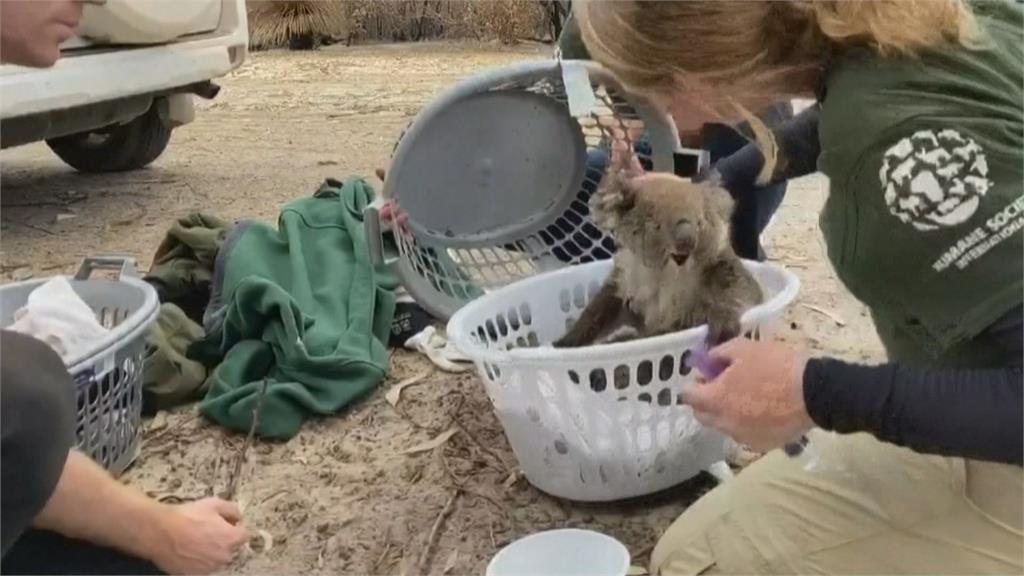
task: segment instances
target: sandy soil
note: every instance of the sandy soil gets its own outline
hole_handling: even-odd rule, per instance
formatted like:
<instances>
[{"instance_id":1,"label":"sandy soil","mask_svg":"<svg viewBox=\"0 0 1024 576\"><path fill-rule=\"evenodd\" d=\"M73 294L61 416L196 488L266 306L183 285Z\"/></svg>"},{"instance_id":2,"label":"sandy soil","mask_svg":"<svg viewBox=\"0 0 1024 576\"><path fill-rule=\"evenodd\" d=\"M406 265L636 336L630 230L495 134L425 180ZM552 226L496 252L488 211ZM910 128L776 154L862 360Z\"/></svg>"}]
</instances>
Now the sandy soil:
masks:
<instances>
[{"instance_id":1,"label":"sandy soil","mask_svg":"<svg viewBox=\"0 0 1024 576\"><path fill-rule=\"evenodd\" d=\"M216 102L202 103L195 122L177 131L166 154L152 168L129 174L90 176L73 173L40 144L2 153L2 249L0 276L5 281L73 272L82 257L103 252L133 253L144 268L172 219L199 209L230 218L275 218L282 203L311 193L325 176L372 175L375 167L385 164L394 141L409 118L440 89L480 68L548 54L546 47L528 46L513 49L453 43L350 48L335 47L308 54L277 52L252 54L245 66L223 82L224 89ZM436 372L406 390L396 410L385 401L383 391L396 382L429 370L431 364L411 352L395 352L389 379L373 397L337 417L309 423L296 438L284 444L255 443L237 493L248 524L273 542L268 550L261 539L232 568L231 573L415 574L433 524L458 487L462 489L425 564L430 573L479 574L498 547L530 532L559 527L588 527L613 535L628 545L637 564L644 564L657 537L688 504L714 484L703 476L654 499L616 505L581 505L550 499L516 476L516 463L476 375L452 376ZM769 256L795 271L803 283L799 302L789 311L781 337L811 351L857 360L881 358L881 349L865 311L837 282L826 262L816 217L827 189L822 178L812 177L794 183L767 236ZM167 501L196 498L224 488L243 438L206 423L191 407L148 421L141 457L124 479ZM439 450L406 456L401 452L456 425L459 431Z\"/></svg>"}]
</instances>

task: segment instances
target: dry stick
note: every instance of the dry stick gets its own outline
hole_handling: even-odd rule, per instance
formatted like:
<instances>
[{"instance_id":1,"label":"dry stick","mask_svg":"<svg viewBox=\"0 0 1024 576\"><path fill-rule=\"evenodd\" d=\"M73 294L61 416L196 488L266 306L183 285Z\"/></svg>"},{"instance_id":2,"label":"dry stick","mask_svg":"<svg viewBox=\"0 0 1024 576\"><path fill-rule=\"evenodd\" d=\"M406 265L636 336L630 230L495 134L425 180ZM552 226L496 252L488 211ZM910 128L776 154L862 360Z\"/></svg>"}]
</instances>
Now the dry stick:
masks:
<instances>
[{"instance_id":1,"label":"dry stick","mask_svg":"<svg viewBox=\"0 0 1024 576\"><path fill-rule=\"evenodd\" d=\"M844 327L847 323L845 321L833 312L819 306L805 303L800 303L801 306L807 309L825 316L832 320L836 324L840 327Z\"/></svg>"},{"instance_id":2,"label":"dry stick","mask_svg":"<svg viewBox=\"0 0 1024 576\"><path fill-rule=\"evenodd\" d=\"M220 470L222 462L221 454L217 454L210 483L207 489L207 496L214 496L215 492L216 484L220 474Z\"/></svg>"},{"instance_id":3,"label":"dry stick","mask_svg":"<svg viewBox=\"0 0 1024 576\"><path fill-rule=\"evenodd\" d=\"M232 475L229 480L228 486L224 494L223 499L229 501L234 499L241 473L248 449L253 442L256 430L258 426L261 409L268 385L268 380L264 377L258 397L253 408L250 428L247 436L237 456Z\"/></svg>"},{"instance_id":4,"label":"dry stick","mask_svg":"<svg viewBox=\"0 0 1024 576\"><path fill-rule=\"evenodd\" d=\"M477 448L494 459L500 466L500 470L507 473L511 472L510 468L500 456L491 449L483 445L474 435L470 433L469 429L463 424L459 418L455 417L454 420L455 425L461 430L466 438Z\"/></svg>"},{"instance_id":5,"label":"dry stick","mask_svg":"<svg viewBox=\"0 0 1024 576\"><path fill-rule=\"evenodd\" d=\"M426 574L426 569L433 550L439 537L441 527L454 510L454 504L458 497L461 493L461 489L456 488L435 521L429 534L427 544L417 563L417 573L422 574Z\"/></svg>"},{"instance_id":6,"label":"dry stick","mask_svg":"<svg viewBox=\"0 0 1024 576\"><path fill-rule=\"evenodd\" d=\"M386 531L385 536L385 545L382 552L371 568L371 573L376 574L382 563L386 560L387 556L391 549L392 544L391 535L391 527L389 526Z\"/></svg>"},{"instance_id":7,"label":"dry stick","mask_svg":"<svg viewBox=\"0 0 1024 576\"><path fill-rule=\"evenodd\" d=\"M477 497L490 503L503 515L511 528L512 524L512 518L506 506L504 506L496 499L482 492L466 486L466 481L457 477L451 468L446 457L443 452L439 452L444 470L456 488L471 496Z\"/></svg>"}]
</instances>

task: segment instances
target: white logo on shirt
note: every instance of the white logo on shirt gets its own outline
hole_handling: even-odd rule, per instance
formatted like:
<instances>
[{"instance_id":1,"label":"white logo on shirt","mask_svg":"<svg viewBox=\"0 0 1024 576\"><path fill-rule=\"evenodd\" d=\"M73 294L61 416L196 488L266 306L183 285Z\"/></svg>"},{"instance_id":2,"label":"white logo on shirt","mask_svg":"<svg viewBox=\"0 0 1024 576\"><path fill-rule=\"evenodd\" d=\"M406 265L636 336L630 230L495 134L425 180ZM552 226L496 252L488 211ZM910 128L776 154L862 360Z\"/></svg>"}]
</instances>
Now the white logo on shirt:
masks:
<instances>
[{"instance_id":1,"label":"white logo on shirt","mask_svg":"<svg viewBox=\"0 0 1024 576\"><path fill-rule=\"evenodd\" d=\"M922 231L932 230L964 223L973 215L993 183L987 178L989 170L983 149L972 139L950 129L939 131L923 130L899 141L885 152L879 175L884 191L884 199L891 213L900 220Z\"/></svg>"}]
</instances>

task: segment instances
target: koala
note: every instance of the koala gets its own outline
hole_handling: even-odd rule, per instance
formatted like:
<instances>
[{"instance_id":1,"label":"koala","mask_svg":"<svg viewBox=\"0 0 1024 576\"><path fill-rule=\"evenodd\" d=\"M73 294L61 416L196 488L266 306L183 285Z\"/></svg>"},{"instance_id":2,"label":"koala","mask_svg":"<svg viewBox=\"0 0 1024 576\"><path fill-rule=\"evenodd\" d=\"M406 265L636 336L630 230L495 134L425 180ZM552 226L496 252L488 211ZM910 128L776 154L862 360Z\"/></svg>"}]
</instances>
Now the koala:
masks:
<instances>
[{"instance_id":1,"label":"koala","mask_svg":"<svg viewBox=\"0 0 1024 576\"><path fill-rule=\"evenodd\" d=\"M706 324L709 328L708 339L712 346L740 335L740 317L745 310L762 302L763 296L760 287L732 250L729 225L734 203L726 190L708 185L691 183L672 174L656 173L632 176L619 172L608 175L590 202L594 223L615 237L618 245L611 274L574 325L553 346L558 347L578 347L597 343L655 336Z\"/></svg>"}]
</instances>

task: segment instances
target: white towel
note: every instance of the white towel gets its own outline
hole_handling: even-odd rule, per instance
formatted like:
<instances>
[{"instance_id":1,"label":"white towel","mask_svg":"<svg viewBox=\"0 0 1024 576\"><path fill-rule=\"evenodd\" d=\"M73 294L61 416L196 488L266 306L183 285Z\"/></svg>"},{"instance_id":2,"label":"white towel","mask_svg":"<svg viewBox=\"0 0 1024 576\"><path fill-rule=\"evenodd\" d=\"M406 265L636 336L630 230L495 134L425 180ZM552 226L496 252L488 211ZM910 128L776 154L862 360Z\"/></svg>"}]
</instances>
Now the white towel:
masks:
<instances>
[{"instance_id":1,"label":"white towel","mask_svg":"<svg viewBox=\"0 0 1024 576\"><path fill-rule=\"evenodd\" d=\"M99 323L93 310L79 297L65 277L59 276L46 282L31 292L26 305L15 312L15 322L8 329L31 336L46 343L56 351L66 363L71 359L91 350L96 344L108 334L108 330Z\"/></svg>"},{"instance_id":2,"label":"white towel","mask_svg":"<svg viewBox=\"0 0 1024 576\"><path fill-rule=\"evenodd\" d=\"M446 372L459 373L470 369L471 365L458 363L472 361L459 351L442 335L432 326L427 326L424 330L409 338L404 344L405 348L423 353L435 366Z\"/></svg>"}]
</instances>

